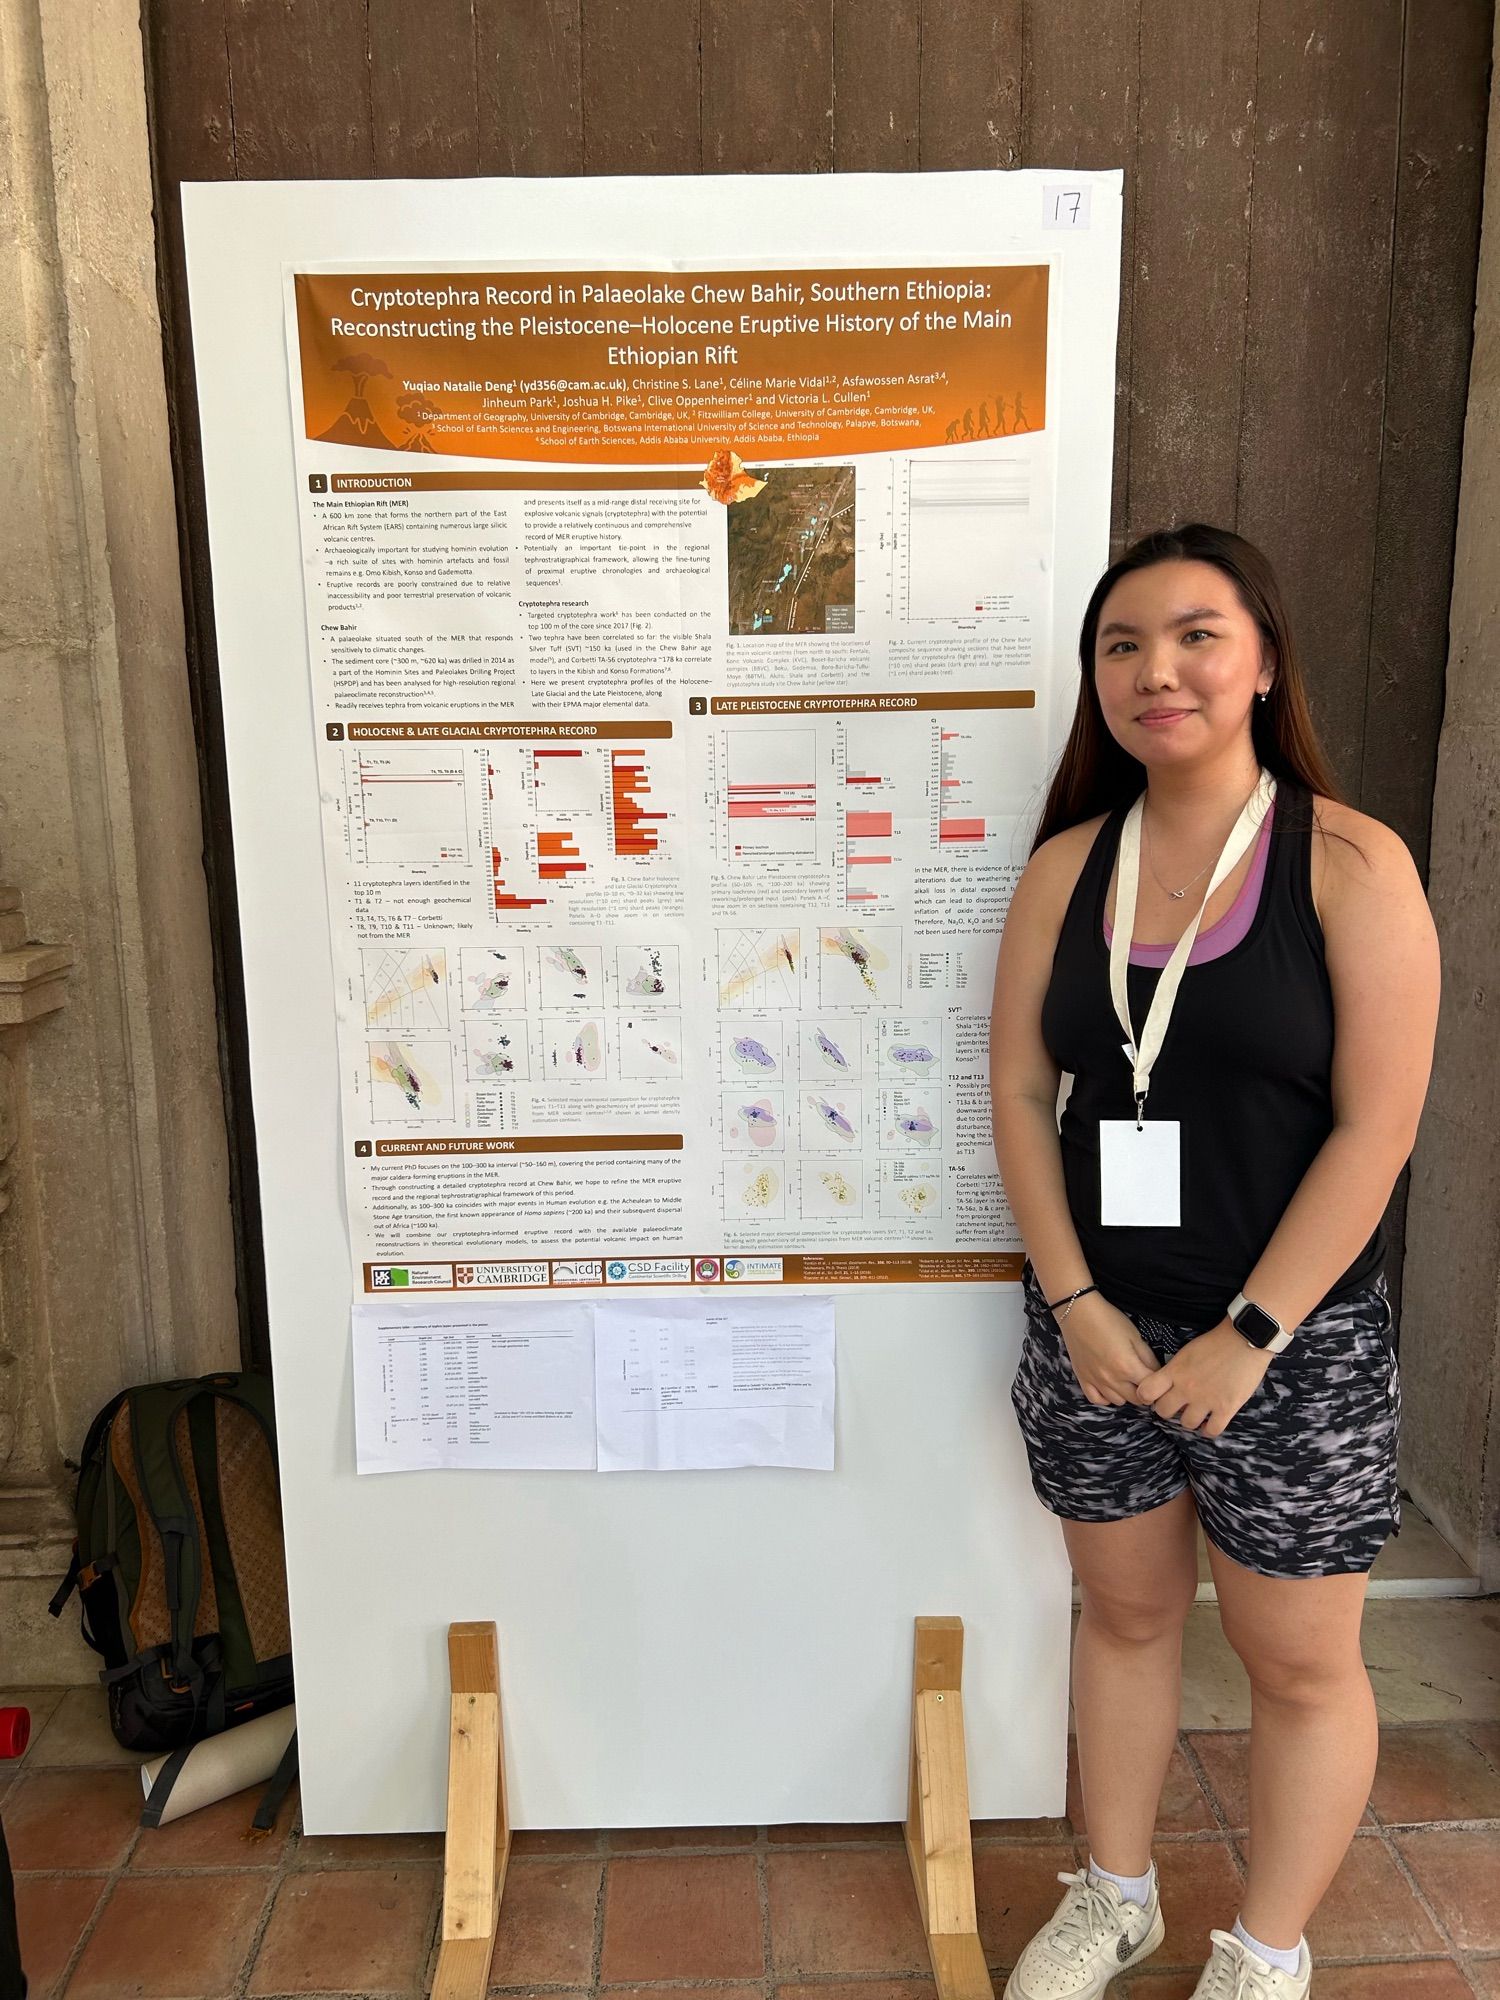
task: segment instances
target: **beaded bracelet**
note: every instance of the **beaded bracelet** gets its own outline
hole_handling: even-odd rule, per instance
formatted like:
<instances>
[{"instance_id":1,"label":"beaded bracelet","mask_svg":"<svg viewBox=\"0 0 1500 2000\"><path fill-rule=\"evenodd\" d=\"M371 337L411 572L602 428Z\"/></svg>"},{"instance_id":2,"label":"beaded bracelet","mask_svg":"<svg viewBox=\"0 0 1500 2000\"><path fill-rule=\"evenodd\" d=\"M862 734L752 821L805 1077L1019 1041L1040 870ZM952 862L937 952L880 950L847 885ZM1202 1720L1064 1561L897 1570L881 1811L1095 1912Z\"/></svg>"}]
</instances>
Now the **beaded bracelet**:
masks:
<instances>
[{"instance_id":1,"label":"beaded bracelet","mask_svg":"<svg viewBox=\"0 0 1500 2000\"><path fill-rule=\"evenodd\" d=\"M1064 1319L1078 1299L1098 1290L1097 1284L1090 1284L1047 1306L1047 1310L1054 1313L1060 1308L1066 1308L1063 1314Z\"/></svg>"}]
</instances>

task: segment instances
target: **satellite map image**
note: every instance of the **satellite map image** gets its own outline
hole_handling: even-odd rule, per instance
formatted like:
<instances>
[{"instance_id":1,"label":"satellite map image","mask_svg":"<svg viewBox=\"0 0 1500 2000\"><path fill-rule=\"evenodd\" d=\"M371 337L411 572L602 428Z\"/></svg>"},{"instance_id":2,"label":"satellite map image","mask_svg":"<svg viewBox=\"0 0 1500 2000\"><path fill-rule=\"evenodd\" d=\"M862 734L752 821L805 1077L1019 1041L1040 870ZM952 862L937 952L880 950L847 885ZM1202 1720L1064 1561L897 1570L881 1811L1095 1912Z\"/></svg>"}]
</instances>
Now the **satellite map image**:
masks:
<instances>
[{"instance_id":1,"label":"satellite map image","mask_svg":"<svg viewBox=\"0 0 1500 2000\"><path fill-rule=\"evenodd\" d=\"M727 509L729 628L731 635L852 633L855 628L855 473L853 465L777 468L766 471L764 489Z\"/></svg>"}]
</instances>

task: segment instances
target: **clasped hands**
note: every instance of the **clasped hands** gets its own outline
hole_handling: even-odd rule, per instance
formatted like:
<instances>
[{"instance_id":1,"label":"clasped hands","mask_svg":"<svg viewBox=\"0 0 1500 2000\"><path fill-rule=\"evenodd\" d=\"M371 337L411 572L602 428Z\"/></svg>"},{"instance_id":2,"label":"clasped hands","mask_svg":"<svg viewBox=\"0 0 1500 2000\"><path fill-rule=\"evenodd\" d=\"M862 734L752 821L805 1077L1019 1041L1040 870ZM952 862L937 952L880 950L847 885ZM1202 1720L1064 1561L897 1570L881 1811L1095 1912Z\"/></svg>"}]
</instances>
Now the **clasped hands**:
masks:
<instances>
[{"instance_id":1,"label":"clasped hands","mask_svg":"<svg viewBox=\"0 0 1500 2000\"><path fill-rule=\"evenodd\" d=\"M1096 1293L1079 1300L1059 1326L1076 1376L1087 1401L1099 1407L1133 1404L1151 1408L1160 1416L1207 1437L1219 1437L1261 1383L1272 1357L1245 1340L1228 1319L1193 1339L1163 1364L1141 1338L1130 1318Z\"/></svg>"}]
</instances>

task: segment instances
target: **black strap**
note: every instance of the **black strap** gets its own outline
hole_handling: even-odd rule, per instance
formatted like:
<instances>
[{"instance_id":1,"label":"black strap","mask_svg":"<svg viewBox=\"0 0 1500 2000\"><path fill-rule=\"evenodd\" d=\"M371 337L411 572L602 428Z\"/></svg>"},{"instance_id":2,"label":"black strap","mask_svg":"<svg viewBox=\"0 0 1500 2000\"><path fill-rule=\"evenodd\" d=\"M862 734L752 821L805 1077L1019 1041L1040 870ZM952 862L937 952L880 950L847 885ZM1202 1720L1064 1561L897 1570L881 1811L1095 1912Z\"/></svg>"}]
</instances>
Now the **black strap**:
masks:
<instances>
[{"instance_id":1,"label":"black strap","mask_svg":"<svg viewBox=\"0 0 1500 2000\"><path fill-rule=\"evenodd\" d=\"M226 1726L226 1693L224 1672L220 1669L213 1672L209 1679L203 1735L210 1736L222 1733Z\"/></svg>"},{"instance_id":2,"label":"black strap","mask_svg":"<svg viewBox=\"0 0 1500 2000\"><path fill-rule=\"evenodd\" d=\"M139 1674L152 1663L166 1661L170 1655L170 1648L166 1645L143 1650L124 1664L111 1669L101 1670L98 1675L99 1683L106 1688Z\"/></svg>"},{"instance_id":3,"label":"black strap","mask_svg":"<svg viewBox=\"0 0 1500 2000\"><path fill-rule=\"evenodd\" d=\"M190 1472L182 1463L176 1440L176 1420L203 1390L198 1381L186 1381L177 1396L160 1415L162 1439L180 1513L158 1512L152 1487L143 1480L152 1521L163 1543L165 1591L174 1650L174 1665L179 1678L194 1690L195 1706L203 1696L192 1650L202 1584L203 1550L189 1486Z\"/></svg>"},{"instance_id":4,"label":"black strap","mask_svg":"<svg viewBox=\"0 0 1500 2000\"><path fill-rule=\"evenodd\" d=\"M180 1747L169 1754L158 1771L142 1812L140 1824L144 1827L156 1828L160 1826L163 1812L171 1792L194 1746L190 1744Z\"/></svg>"},{"instance_id":5,"label":"black strap","mask_svg":"<svg viewBox=\"0 0 1500 2000\"><path fill-rule=\"evenodd\" d=\"M64 1579L48 1606L49 1614L54 1618L59 1618L70 1596L77 1585L82 1566L78 1544L75 1540L69 1567Z\"/></svg>"},{"instance_id":6,"label":"black strap","mask_svg":"<svg viewBox=\"0 0 1500 2000\"><path fill-rule=\"evenodd\" d=\"M298 1772L298 1752L297 1733L295 1727L252 1820L252 1832L266 1834L272 1830L282 1804Z\"/></svg>"}]
</instances>

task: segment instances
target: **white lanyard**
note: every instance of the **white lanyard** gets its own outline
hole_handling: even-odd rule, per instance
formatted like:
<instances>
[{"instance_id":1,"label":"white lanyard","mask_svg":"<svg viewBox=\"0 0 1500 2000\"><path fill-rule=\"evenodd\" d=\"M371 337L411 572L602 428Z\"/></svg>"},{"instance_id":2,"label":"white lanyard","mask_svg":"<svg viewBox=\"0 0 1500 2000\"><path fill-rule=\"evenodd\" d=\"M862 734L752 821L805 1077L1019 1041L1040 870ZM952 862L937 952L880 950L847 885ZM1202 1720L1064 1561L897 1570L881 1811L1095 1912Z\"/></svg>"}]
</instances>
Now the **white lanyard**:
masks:
<instances>
[{"instance_id":1,"label":"white lanyard","mask_svg":"<svg viewBox=\"0 0 1500 2000\"><path fill-rule=\"evenodd\" d=\"M1135 801L1124 820L1119 846L1119 872L1114 923L1110 947L1110 983L1114 1009L1126 1036L1124 1052L1132 1067L1137 1127L1141 1127L1152 1071L1167 1031L1177 991L1209 900L1240 860L1256 836L1276 793L1276 780L1262 768L1258 785L1246 802L1228 836L1193 921L1176 944L1157 984L1139 1042L1135 1038L1129 1011L1127 971L1138 897L1140 840L1145 794Z\"/></svg>"}]
</instances>

